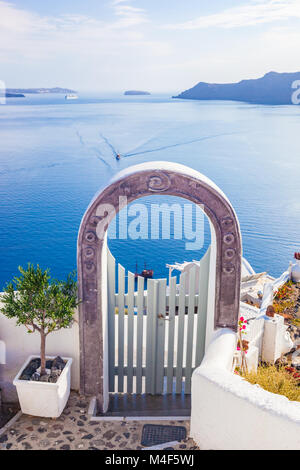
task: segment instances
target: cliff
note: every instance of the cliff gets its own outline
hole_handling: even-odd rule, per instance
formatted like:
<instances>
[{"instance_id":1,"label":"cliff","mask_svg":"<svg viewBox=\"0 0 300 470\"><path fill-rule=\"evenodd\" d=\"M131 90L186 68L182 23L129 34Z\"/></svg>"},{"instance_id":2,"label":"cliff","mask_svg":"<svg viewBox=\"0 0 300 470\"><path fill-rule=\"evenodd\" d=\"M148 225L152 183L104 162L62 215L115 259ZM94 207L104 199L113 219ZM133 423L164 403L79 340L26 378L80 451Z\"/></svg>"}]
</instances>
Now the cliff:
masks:
<instances>
[{"instance_id":1,"label":"cliff","mask_svg":"<svg viewBox=\"0 0 300 470\"><path fill-rule=\"evenodd\" d=\"M242 101L252 103L260 104L277 105L292 104L292 96L295 91L291 86L295 81L300 80L300 72L292 73L282 73L270 72L258 79L243 80L237 83L219 84L200 82L192 88L181 93L177 96L173 96L173 98L201 100L223 100Z\"/></svg>"}]
</instances>

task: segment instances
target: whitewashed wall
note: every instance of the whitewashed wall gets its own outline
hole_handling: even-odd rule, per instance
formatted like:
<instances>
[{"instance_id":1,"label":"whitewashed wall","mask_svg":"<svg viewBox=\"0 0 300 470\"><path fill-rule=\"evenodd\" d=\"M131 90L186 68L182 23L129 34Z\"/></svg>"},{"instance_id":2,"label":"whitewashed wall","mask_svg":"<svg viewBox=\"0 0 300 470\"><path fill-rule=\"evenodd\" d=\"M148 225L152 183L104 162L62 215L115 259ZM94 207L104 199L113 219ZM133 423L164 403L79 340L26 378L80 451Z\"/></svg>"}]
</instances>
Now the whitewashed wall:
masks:
<instances>
[{"instance_id":1,"label":"whitewashed wall","mask_svg":"<svg viewBox=\"0 0 300 470\"><path fill-rule=\"evenodd\" d=\"M290 401L285 397L268 392L257 386L249 383L231 372L232 357L236 347L236 335L232 331L225 329L216 332L200 367L195 370L192 379L191 435L203 451L210 449L219 450L287 450L300 449L300 403Z\"/></svg>"},{"instance_id":2,"label":"whitewashed wall","mask_svg":"<svg viewBox=\"0 0 300 470\"><path fill-rule=\"evenodd\" d=\"M39 357L40 339L39 333L28 334L24 326L16 326L15 320L9 319L0 313L0 340L4 341L6 346L6 364L0 364L0 387L2 391L2 400L8 402L17 401L16 389L12 384L13 379L29 355L35 354ZM71 385L72 389L79 390L79 332L76 312L75 319L76 320L71 328L65 329L52 333L47 337L46 350L47 354L64 356L73 358L71 375L72 379Z\"/></svg>"},{"instance_id":3,"label":"whitewashed wall","mask_svg":"<svg viewBox=\"0 0 300 470\"><path fill-rule=\"evenodd\" d=\"M290 279L290 271L286 271L278 278L265 284L264 289L261 307L257 316L251 319L246 330L247 336L246 338L249 342L249 353L252 347L258 348L259 354L259 358L267 362L275 362L281 355L286 353L293 347L293 343L288 332L282 316L277 315L273 318L266 316L266 311L269 305L273 305L274 296L278 289ZM246 319L251 318L251 311L254 311L253 307L245 305L242 301L241 306L241 313Z\"/></svg>"}]
</instances>

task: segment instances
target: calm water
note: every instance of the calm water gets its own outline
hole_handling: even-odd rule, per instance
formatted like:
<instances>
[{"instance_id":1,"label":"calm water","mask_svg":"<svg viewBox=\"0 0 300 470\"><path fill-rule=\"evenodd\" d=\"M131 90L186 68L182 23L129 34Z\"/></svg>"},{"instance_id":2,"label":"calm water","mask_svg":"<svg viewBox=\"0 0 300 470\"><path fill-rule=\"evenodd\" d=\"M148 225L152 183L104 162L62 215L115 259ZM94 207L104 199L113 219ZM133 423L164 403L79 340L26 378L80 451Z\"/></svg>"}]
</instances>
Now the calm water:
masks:
<instances>
[{"instance_id":1,"label":"calm water","mask_svg":"<svg viewBox=\"0 0 300 470\"><path fill-rule=\"evenodd\" d=\"M30 261L50 268L53 276L62 277L76 267L76 240L81 217L94 194L118 170L133 164L153 160L163 160L183 163L200 171L215 181L229 197L239 217L243 236L244 254L257 271L267 271L276 276L286 268L293 252L300 249L300 171L299 142L300 108L295 106L270 107L228 102L202 102L173 100L166 96L135 97L113 96L81 96L77 102L65 101L63 95L52 95L9 100L7 105L0 105L0 289L17 271L17 267ZM142 270L144 262L155 270L155 278L167 275L166 263L195 259L200 253L184 250L184 240L151 240L123 241L111 240L110 245L112 251L119 261L131 270L135 270L135 262ZM100 133L108 138L120 154L139 153L116 162L110 149L101 138ZM205 225L205 247L209 242L209 234Z\"/></svg>"}]
</instances>

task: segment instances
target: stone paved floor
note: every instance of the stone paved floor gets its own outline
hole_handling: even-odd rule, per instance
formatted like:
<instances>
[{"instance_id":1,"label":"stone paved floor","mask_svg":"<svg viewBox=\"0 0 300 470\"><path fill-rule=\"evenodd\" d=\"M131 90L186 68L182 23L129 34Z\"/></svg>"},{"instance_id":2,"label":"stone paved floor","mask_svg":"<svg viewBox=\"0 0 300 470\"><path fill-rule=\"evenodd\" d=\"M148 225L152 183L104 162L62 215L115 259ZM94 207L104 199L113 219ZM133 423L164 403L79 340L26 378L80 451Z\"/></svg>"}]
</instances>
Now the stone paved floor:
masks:
<instances>
[{"instance_id":1,"label":"stone paved floor","mask_svg":"<svg viewBox=\"0 0 300 470\"><path fill-rule=\"evenodd\" d=\"M68 403L62 415L58 419L39 418L26 415L22 415L5 433L0 436L0 450L74 450L116 450L120 449L125 450L138 450L142 448L140 443L141 439L142 428L145 422L139 421L101 421L96 422L90 421L87 412L89 401L72 392ZM188 438L173 449L197 449L193 440ZM189 422L159 421L154 421L151 423L184 425L189 435Z\"/></svg>"}]
</instances>

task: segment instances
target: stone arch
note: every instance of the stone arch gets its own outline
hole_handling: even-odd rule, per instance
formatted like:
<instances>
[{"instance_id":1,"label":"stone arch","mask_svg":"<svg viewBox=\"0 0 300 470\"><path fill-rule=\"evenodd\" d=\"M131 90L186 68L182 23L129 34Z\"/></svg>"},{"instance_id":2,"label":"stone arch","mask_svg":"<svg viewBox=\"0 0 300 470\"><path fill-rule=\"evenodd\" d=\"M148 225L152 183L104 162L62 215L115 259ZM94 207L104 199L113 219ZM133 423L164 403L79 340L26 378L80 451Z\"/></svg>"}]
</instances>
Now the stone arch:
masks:
<instances>
[{"instance_id":1,"label":"stone arch","mask_svg":"<svg viewBox=\"0 0 300 470\"><path fill-rule=\"evenodd\" d=\"M144 196L162 194L181 197L201 206L209 219L215 246L214 266L210 271L214 277L213 287L214 291L212 328L229 328L236 331L238 322L240 295L241 261L242 251L239 223L233 208L224 193L211 181L202 174L183 165L166 162L152 162L131 167L121 172L94 198L83 217L79 231L77 256L79 297L81 301L79 308L80 338L80 387L83 394L97 397L99 406L105 411L105 396L109 395L105 387L106 366L104 362L105 340L103 336L107 302L106 295L107 289L106 241L106 233L109 223L124 205Z\"/></svg>"}]
</instances>

